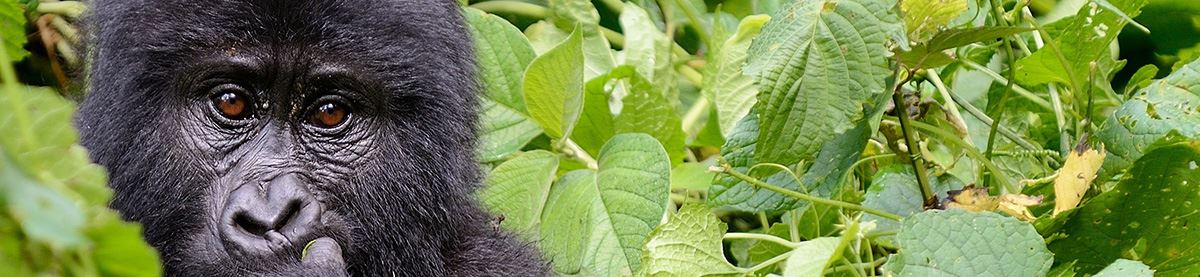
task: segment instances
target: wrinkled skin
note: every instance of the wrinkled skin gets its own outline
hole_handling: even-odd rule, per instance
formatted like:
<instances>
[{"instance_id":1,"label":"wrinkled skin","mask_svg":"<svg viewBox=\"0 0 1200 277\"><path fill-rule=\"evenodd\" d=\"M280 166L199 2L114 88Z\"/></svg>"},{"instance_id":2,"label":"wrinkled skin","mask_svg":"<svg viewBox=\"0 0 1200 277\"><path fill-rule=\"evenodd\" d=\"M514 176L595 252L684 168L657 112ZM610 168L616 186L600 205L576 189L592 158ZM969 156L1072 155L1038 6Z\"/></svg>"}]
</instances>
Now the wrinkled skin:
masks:
<instances>
[{"instance_id":1,"label":"wrinkled skin","mask_svg":"<svg viewBox=\"0 0 1200 277\"><path fill-rule=\"evenodd\" d=\"M93 159L110 170L110 185L116 193L111 205L125 217L143 224L146 239L158 249L168 275L240 276L252 275L359 276L545 276L546 264L529 244L495 228L495 219L479 207L472 195L481 178L473 154L476 114L474 64L469 36L454 0L96 0L86 19L92 58L87 94L76 121ZM222 95L239 96L233 103Z\"/></svg>"}]
</instances>

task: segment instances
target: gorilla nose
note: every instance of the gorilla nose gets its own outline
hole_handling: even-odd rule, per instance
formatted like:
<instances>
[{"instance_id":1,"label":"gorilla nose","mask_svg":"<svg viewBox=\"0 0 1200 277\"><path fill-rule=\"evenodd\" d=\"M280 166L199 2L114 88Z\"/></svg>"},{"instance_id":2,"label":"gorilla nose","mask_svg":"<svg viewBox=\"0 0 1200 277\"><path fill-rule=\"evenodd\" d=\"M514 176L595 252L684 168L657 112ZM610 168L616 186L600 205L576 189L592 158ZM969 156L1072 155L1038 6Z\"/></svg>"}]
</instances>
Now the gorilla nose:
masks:
<instances>
[{"instance_id":1,"label":"gorilla nose","mask_svg":"<svg viewBox=\"0 0 1200 277\"><path fill-rule=\"evenodd\" d=\"M264 183L265 187L252 183L245 184L236 189L230 194L222 215L220 230L222 239L227 249L237 254L260 256L275 254L292 248L297 249L309 240L313 239L313 231L318 227L322 210L319 202L314 199L297 176L293 174L284 174Z\"/></svg>"}]
</instances>

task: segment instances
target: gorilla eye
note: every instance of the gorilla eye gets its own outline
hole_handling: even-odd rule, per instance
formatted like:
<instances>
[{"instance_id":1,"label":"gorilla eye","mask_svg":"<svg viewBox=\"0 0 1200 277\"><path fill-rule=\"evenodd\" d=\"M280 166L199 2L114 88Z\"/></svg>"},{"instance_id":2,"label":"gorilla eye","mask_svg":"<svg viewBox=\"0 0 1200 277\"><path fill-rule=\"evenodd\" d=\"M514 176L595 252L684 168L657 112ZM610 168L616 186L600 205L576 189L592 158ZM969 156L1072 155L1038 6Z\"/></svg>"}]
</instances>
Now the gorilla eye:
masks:
<instances>
[{"instance_id":1,"label":"gorilla eye","mask_svg":"<svg viewBox=\"0 0 1200 277\"><path fill-rule=\"evenodd\" d=\"M333 128L339 126L347 120L350 114L350 111L348 106L342 102L330 100L325 100L318 103L312 111L310 117L310 123L321 128Z\"/></svg>"},{"instance_id":2,"label":"gorilla eye","mask_svg":"<svg viewBox=\"0 0 1200 277\"><path fill-rule=\"evenodd\" d=\"M241 120L247 118L250 114L251 107L250 102L245 90L241 87L236 85L227 84L213 88L213 93L211 98L211 102L214 108L224 117L233 120Z\"/></svg>"}]
</instances>

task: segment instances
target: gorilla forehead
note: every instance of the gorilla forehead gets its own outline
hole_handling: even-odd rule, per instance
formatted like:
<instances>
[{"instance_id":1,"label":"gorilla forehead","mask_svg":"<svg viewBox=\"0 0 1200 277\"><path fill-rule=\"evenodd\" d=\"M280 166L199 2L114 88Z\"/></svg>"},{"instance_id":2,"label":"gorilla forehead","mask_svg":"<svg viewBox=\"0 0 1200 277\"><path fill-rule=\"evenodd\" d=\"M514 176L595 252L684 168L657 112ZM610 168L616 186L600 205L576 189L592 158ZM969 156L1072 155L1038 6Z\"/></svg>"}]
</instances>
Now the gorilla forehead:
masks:
<instances>
[{"instance_id":1,"label":"gorilla forehead","mask_svg":"<svg viewBox=\"0 0 1200 277\"><path fill-rule=\"evenodd\" d=\"M100 55L149 57L145 59L121 59L126 62L144 62L148 64L108 65L148 72L167 72L206 54L250 52L278 62L320 60L347 64L363 70L389 74L424 74L433 81L461 82L462 76L471 76L472 63L470 43L453 0L226 0L222 1L186 0L98 0L93 18L97 21Z\"/></svg>"},{"instance_id":2,"label":"gorilla forehead","mask_svg":"<svg viewBox=\"0 0 1200 277\"><path fill-rule=\"evenodd\" d=\"M337 44L357 44L364 48L381 44L417 46L434 39L448 43L459 42L460 36L453 36L461 27L457 20L457 9L451 0L228 0L221 1L205 0L99 0L97 4L99 18L111 20L101 27L118 32L137 29L138 33L126 32L126 42L163 42L159 46L173 48L188 48L198 46L225 46L231 44L259 43L342 46ZM123 3L106 4L114 1Z\"/></svg>"}]
</instances>

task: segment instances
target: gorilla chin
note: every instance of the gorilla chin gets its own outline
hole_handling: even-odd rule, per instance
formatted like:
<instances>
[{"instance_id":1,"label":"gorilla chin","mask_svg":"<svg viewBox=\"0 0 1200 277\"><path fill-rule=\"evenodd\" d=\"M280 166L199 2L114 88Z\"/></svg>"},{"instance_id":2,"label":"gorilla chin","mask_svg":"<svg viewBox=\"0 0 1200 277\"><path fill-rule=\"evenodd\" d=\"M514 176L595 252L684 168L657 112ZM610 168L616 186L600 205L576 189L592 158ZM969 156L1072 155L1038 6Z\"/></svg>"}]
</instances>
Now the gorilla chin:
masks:
<instances>
[{"instance_id":1,"label":"gorilla chin","mask_svg":"<svg viewBox=\"0 0 1200 277\"><path fill-rule=\"evenodd\" d=\"M75 120L93 160L108 169L115 196L111 205L127 219L143 223L145 239L159 250L167 274L177 276L342 276L546 276L547 264L530 244L493 227L496 219L479 206L473 195L481 177L474 155L477 89L471 41L455 0L95 0L85 22L91 60L87 95Z\"/></svg>"}]
</instances>

